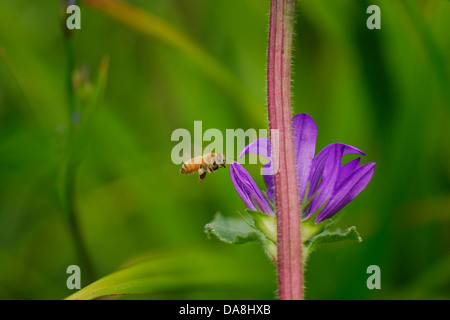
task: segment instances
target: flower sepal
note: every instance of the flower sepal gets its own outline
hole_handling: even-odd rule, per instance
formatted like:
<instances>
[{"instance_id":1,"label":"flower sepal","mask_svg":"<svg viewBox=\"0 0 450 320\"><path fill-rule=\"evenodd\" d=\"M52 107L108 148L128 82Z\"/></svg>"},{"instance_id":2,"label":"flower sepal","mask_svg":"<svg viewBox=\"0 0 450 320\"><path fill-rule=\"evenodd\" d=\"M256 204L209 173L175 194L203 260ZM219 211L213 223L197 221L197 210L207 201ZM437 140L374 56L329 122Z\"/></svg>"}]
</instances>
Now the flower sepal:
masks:
<instances>
[{"instance_id":1,"label":"flower sepal","mask_svg":"<svg viewBox=\"0 0 450 320\"><path fill-rule=\"evenodd\" d=\"M351 240L359 242L363 242L355 226L350 227L344 230L339 229L331 230L330 229L339 219L339 217L327 220L316 225L311 218L302 222L302 236L303 248L302 255L303 263L305 263L311 254L313 252L322 244L342 241L347 240Z\"/></svg>"},{"instance_id":2,"label":"flower sepal","mask_svg":"<svg viewBox=\"0 0 450 320\"><path fill-rule=\"evenodd\" d=\"M276 217L262 213L258 211L254 211L247 209L246 211L252 218L254 223L254 227L261 232L271 241L275 244L277 243L277 222Z\"/></svg>"}]
</instances>

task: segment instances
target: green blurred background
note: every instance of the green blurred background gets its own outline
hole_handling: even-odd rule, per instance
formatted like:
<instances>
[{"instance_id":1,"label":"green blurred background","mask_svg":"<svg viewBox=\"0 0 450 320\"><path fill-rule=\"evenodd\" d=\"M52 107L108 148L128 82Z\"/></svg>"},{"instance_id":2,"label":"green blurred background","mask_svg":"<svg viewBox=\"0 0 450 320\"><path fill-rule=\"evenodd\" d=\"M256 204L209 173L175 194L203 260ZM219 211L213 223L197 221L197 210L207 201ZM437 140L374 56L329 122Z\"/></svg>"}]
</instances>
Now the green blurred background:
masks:
<instances>
[{"instance_id":1,"label":"green blurred background","mask_svg":"<svg viewBox=\"0 0 450 320\"><path fill-rule=\"evenodd\" d=\"M139 298L222 299L274 299L276 288L275 268L257 244L231 246L206 237L203 228L217 212L233 217L245 207L232 185L228 171L222 169L198 185L196 176L182 176L171 161L172 131L178 128L193 130L193 121L203 120L203 129L267 128L266 91L266 58L269 0L133 0L122 10L111 9L111 1L85 1L81 3L82 30L75 30L69 40L62 31L60 1L0 0L0 299L62 299L74 292L66 288L66 268L73 264L82 265L68 218L71 206L76 212L82 239L92 263L94 280L120 269L127 261L143 255L170 256L169 262L181 270L169 288L162 279L171 279L166 266L156 267L154 276L163 282L161 289ZM327 245L312 255L305 274L307 299L450 299L450 64L450 2L445 0L323 0L298 1L293 70L293 111L311 114L319 129L317 150L332 142L345 142L366 151L365 161L376 161L377 169L370 185L346 208L338 227L357 226L364 242ZM381 6L381 30L366 29L367 9L372 3ZM378 265L381 269L381 290L367 290L367 266ZM70 69L78 75L73 93L68 87ZM258 168L247 167L261 187L264 182L257 176ZM208 285L195 286L195 278L201 277ZM82 266L83 285L90 282Z\"/></svg>"}]
</instances>

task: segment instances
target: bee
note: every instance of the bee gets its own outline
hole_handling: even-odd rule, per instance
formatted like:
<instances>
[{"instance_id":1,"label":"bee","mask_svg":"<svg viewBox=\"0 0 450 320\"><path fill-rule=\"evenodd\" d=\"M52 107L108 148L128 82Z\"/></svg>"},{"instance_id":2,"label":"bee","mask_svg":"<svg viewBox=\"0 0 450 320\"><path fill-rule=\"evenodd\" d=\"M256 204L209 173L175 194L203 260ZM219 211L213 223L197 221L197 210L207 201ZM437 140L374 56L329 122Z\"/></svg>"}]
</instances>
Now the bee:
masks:
<instances>
[{"instance_id":1,"label":"bee","mask_svg":"<svg viewBox=\"0 0 450 320\"><path fill-rule=\"evenodd\" d=\"M189 160L184 163L181 168L180 172L183 174L192 174L198 172L199 176L199 183L202 182L206 175L206 173L211 173L221 168L226 168L226 161L224 155L221 153L212 153L196 157Z\"/></svg>"}]
</instances>

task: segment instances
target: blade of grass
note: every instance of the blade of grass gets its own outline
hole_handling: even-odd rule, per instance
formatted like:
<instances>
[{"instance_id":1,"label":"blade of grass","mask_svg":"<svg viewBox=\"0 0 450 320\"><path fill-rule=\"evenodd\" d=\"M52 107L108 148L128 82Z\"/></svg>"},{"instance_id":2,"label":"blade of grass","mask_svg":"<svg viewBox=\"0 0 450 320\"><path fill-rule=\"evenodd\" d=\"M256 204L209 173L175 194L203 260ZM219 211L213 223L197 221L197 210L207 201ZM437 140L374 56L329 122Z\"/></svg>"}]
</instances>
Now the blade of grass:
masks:
<instances>
[{"instance_id":1,"label":"blade of grass","mask_svg":"<svg viewBox=\"0 0 450 320\"><path fill-rule=\"evenodd\" d=\"M185 252L179 253L151 254L128 263L121 269L104 277L66 298L68 300L86 300L115 295L146 294L165 294L174 295L188 290L189 292L202 291L220 292L231 296L236 294L236 290L242 291L242 284L244 283L251 287L261 285L257 275L250 277L242 272L241 267L225 257L211 253L199 252Z\"/></svg>"}]
</instances>

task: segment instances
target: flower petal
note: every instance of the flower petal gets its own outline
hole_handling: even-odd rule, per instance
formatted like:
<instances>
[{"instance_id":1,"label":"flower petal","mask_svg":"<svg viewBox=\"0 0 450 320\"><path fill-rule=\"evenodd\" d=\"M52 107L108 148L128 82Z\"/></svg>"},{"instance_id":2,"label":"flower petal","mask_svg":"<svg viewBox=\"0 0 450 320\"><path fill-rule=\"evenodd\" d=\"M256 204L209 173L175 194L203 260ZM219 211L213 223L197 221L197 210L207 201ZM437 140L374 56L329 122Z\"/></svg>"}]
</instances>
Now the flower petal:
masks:
<instances>
[{"instance_id":1,"label":"flower petal","mask_svg":"<svg viewBox=\"0 0 450 320\"><path fill-rule=\"evenodd\" d=\"M264 213L271 215L274 215L271 207L262 193L248 172L237 162L230 163L230 175L233 183L237 191L241 198L247 206L251 210L257 211L257 206Z\"/></svg>"},{"instance_id":2,"label":"flower petal","mask_svg":"<svg viewBox=\"0 0 450 320\"><path fill-rule=\"evenodd\" d=\"M317 134L317 126L313 119L307 114L298 114L293 117L292 123L293 127L293 135L295 152L297 175L299 194L299 198L303 199L306 189L313 160L315 153Z\"/></svg>"},{"instance_id":3,"label":"flower petal","mask_svg":"<svg viewBox=\"0 0 450 320\"><path fill-rule=\"evenodd\" d=\"M313 160L310 176L310 190L308 198L310 198L320 189L319 193L311 202L308 212L304 213L306 219L310 216L318 209L329 199L330 199L334 191L339 175L339 173L342 167L342 159L343 155L355 153L365 155L362 151L352 146L340 143L334 143L322 149L319 153Z\"/></svg>"},{"instance_id":4,"label":"flower petal","mask_svg":"<svg viewBox=\"0 0 450 320\"><path fill-rule=\"evenodd\" d=\"M260 138L247 145L241 152L239 156L241 159L243 155L247 153L252 153L257 154L266 158L270 161L271 161L271 151L270 140L267 138Z\"/></svg>"},{"instance_id":5,"label":"flower petal","mask_svg":"<svg viewBox=\"0 0 450 320\"><path fill-rule=\"evenodd\" d=\"M248 188L246 187L245 178L243 179L235 169L234 164L234 162L230 164L230 173L231 179L236 190L243 201L247 206L248 208L252 210L257 211L257 209L254 203L250 192L248 192Z\"/></svg>"},{"instance_id":6,"label":"flower petal","mask_svg":"<svg viewBox=\"0 0 450 320\"><path fill-rule=\"evenodd\" d=\"M266 194L268 198L272 203L274 202L273 198L274 190L274 176L272 175L263 175L267 188ZM269 168L271 165L269 162L268 164L264 165L265 168Z\"/></svg>"},{"instance_id":7,"label":"flower petal","mask_svg":"<svg viewBox=\"0 0 450 320\"><path fill-rule=\"evenodd\" d=\"M294 143L297 171L297 177L299 189L299 195L302 200L303 198L307 184L311 167L315 152L315 147L317 135L317 127L313 119L308 114L298 114L293 117L292 122L293 127ZM267 169L270 168L271 157L271 147L270 140L266 138L261 138L247 145L242 151L239 156L240 158L247 153L255 153L267 158L270 162L263 167ZM264 178L268 187L267 195L272 202L273 200L273 176L268 175L264 175Z\"/></svg>"},{"instance_id":8,"label":"flower petal","mask_svg":"<svg viewBox=\"0 0 450 320\"><path fill-rule=\"evenodd\" d=\"M270 161L263 166L264 170L263 172L272 172L271 165L271 144L269 139L265 138L260 139L256 140L251 143L244 148L240 153L239 158L242 158L243 155L247 153L252 153L257 154L266 158ZM270 201L273 202L274 186L274 178L272 173L267 175L263 175L267 188L268 188L266 194Z\"/></svg>"},{"instance_id":9,"label":"flower petal","mask_svg":"<svg viewBox=\"0 0 450 320\"><path fill-rule=\"evenodd\" d=\"M352 146L341 143L334 143L327 146L321 150L313 160L309 178L310 184L310 190L308 198L310 198L317 190L319 182L322 177L324 169L325 161L327 159L328 155L331 150L335 150L337 148L343 148L342 156L349 154L356 154L365 155L364 152Z\"/></svg>"},{"instance_id":10,"label":"flower petal","mask_svg":"<svg viewBox=\"0 0 450 320\"><path fill-rule=\"evenodd\" d=\"M334 194L329 201L318 215L315 220L316 223L319 223L331 217L343 208L347 204L355 198L367 185L370 181L373 175L375 168L375 163L367 163L351 173L340 185L340 187L336 189Z\"/></svg>"},{"instance_id":11,"label":"flower petal","mask_svg":"<svg viewBox=\"0 0 450 320\"><path fill-rule=\"evenodd\" d=\"M339 173L339 175L336 186L337 186L338 189L340 184L341 183L352 173L356 170L360 168L360 158L355 158L357 159L352 160L342 167Z\"/></svg>"}]
</instances>

